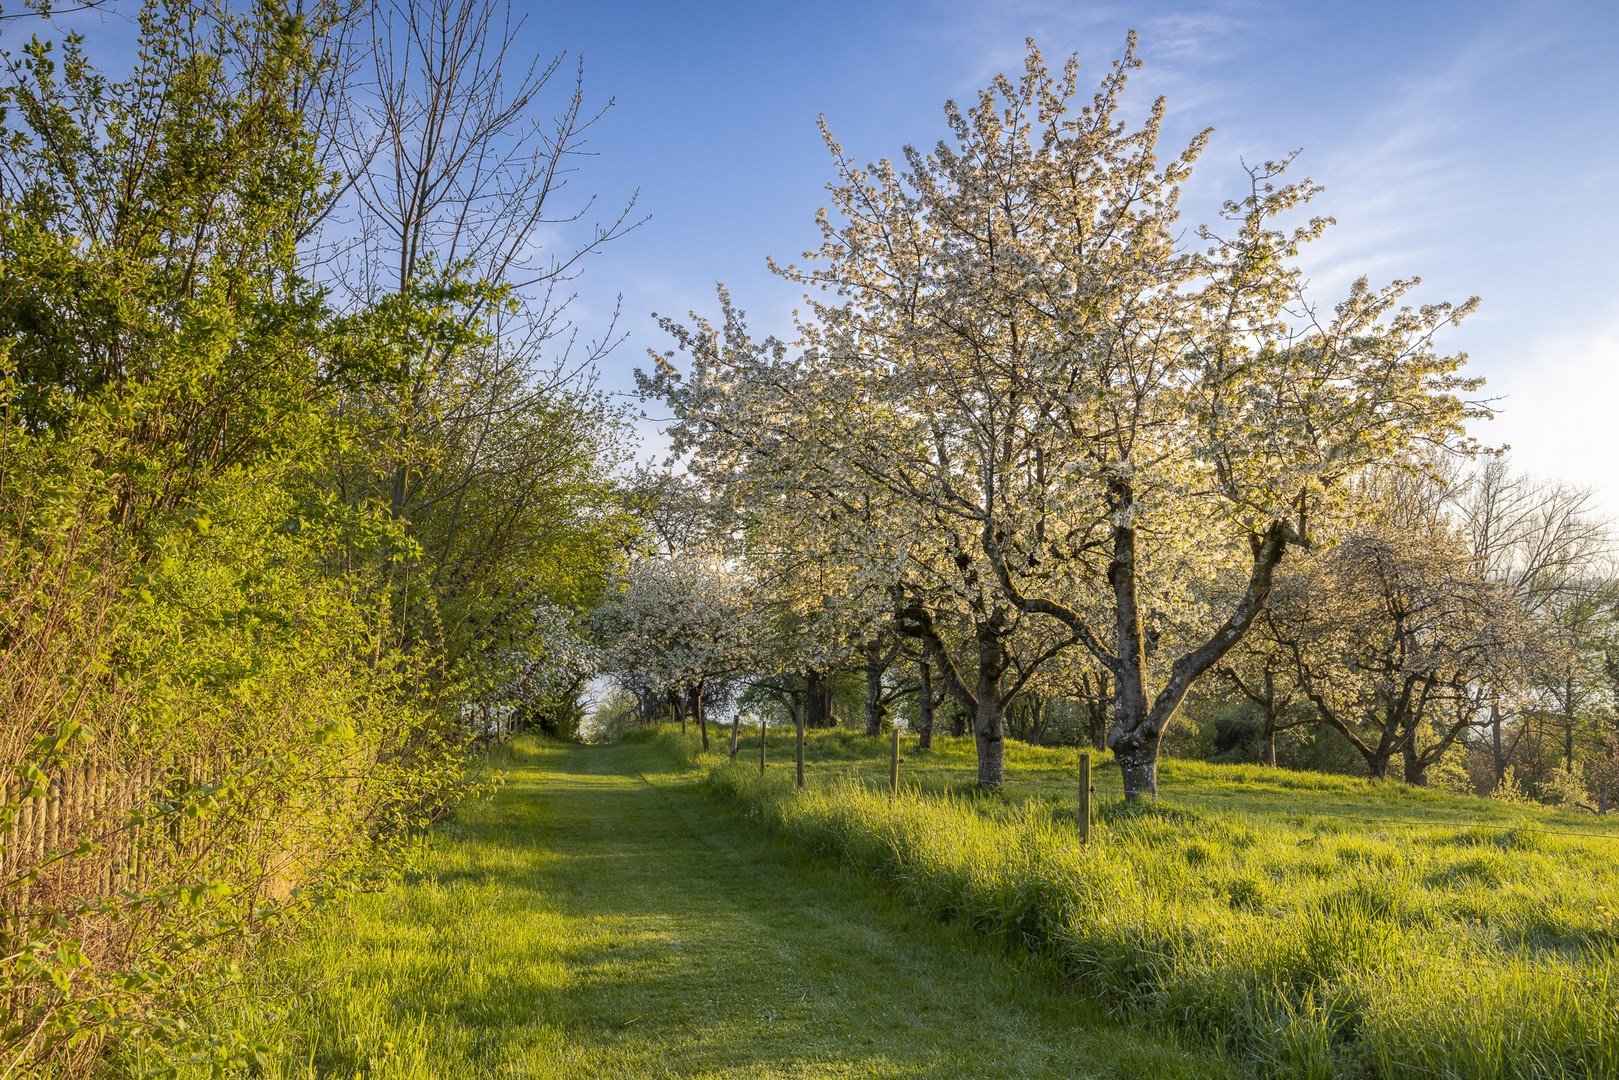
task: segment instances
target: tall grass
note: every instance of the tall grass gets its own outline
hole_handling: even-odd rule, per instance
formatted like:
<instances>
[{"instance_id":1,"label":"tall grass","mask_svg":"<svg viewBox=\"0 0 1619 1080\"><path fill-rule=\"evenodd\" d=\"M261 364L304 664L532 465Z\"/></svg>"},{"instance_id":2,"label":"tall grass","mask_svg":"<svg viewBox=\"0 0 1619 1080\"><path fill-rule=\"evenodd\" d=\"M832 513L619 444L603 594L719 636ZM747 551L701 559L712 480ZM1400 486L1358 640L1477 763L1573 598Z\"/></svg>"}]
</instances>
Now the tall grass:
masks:
<instances>
[{"instance_id":1,"label":"tall grass","mask_svg":"<svg viewBox=\"0 0 1619 1080\"><path fill-rule=\"evenodd\" d=\"M796 793L785 774L762 779L751 769L722 765L709 770L707 786L790 840L876 876L908 904L1040 957L1077 988L1123 1014L1157 1019L1216 1042L1253 1062L1267 1075L1287 1077L1606 1077L1619 1075L1619 1007L1613 907L1619 907L1619 841L1494 830L1366 825L1302 817L1260 825L1239 815L1167 805L1103 807L1091 846L1082 846L1064 810L1038 798L1020 804L936 790L903 789L896 797L860 779L838 778Z\"/></svg>"}]
</instances>

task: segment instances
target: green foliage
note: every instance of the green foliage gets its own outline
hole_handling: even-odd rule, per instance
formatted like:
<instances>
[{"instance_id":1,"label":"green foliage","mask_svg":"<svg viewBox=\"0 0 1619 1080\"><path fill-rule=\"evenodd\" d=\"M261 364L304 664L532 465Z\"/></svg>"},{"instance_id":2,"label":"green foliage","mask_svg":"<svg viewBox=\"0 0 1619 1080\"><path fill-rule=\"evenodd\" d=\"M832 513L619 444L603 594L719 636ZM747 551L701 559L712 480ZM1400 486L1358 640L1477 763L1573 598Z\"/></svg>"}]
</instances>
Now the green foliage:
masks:
<instances>
[{"instance_id":1,"label":"green foliage","mask_svg":"<svg viewBox=\"0 0 1619 1080\"><path fill-rule=\"evenodd\" d=\"M400 842L460 798L468 779L457 692L432 651L404 648L380 552L409 563L416 546L386 515L325 497L316 478L331 439L329 346L350 332L296 274L296 243L326 185L298 101L323 70L332 9L293 13L271 1L238 11L168 0L150 0L141 10L138 67L118 81L94 70L75 36L5 57L0 203L0 418L0 695L8 704L0 741L0 825L5 848L0 884L0 993L9 1002L0 1044L10 1075L79 1075L107 1045L155 1045L223 1067L250 1059L251 1048L199 1039L188 1018L231 989L230 952L335 894L385 880Z\"/></svg>"},{"instance_id":2,"label":"green foliage","mask_svg":"<svg viewBox=\"0 0 1619 1080\"><path fill-rule=\"evenodd\" d=\"M1444 756L1426 771L1427 785L1438 790L1458 794L1475 794L1473 781L1466 769L1462 753L1451 753Z\"/></svg>"},{"instance_id":3,"label":"green foliage","mask_svg":"<svg viewBox=\"0 0 1619 1080\"><path fill-rule=\"evenodd\" d=\"M1589 800L1584 772L1579 763L1575 763L1572 767L1560 766L1551 770L1549 776L1541 785L1542 801L1551 805L1571 809Z\"/></svg>"},{"instance_id":4,"label":"green foliage","mask_svg":"<svg viewBox=\"0 0 1619 1080\"><path fill-rule=\"evenodd\" d=\"M815 754L810 788L794 793L786 769L761 780L756 770L725 765L709 770L708 787L797 844L872 873L910 906L1045 958L1087 994L1226 1046L1272 1075L1295 1076L1599 1077L1619 1069L1615 929L1608 905L1619 885L1619 839L1457 826L1479 820L1562 831L1581 819L1507 808L1478 799L1256 766L1224 767L1167 761L1161 783L1167 801L1140 807L1104 800L1089 847L1079 844L1071 822L1072 752L1021 750L1008 754L1009 800L960 795L969 779L966 753L943 741L938 754L906 761L904 790L893 798L874 780L883 762L852 763ZM1105 759L1095 771L1106 800L1120 789L1115 767Z\"/></svg>"}]
</instances>

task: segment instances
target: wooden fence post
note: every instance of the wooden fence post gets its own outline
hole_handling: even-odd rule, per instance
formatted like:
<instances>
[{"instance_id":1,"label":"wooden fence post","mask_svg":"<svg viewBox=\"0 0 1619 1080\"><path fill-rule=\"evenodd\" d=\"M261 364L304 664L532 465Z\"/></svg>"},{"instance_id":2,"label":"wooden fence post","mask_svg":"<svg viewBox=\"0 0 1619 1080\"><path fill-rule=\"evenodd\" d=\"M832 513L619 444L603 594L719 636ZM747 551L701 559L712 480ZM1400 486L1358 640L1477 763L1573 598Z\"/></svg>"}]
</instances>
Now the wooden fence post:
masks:
<instances>
[{"instance_id":1,"label":"wooden fence post","mask_svg":"<svg viewBox=\"0 0 1619 1080\"><path fill-rule=\"evenodd\" d=\"M766 766L766 748L767 725L765 719L761 715L760 767L761 776L765 776Z\"/></svg>"},{"instance_id":2,"label":"wooden fence post","mask_svg":"<svg viewBox=\"0 0 1619 1080\"><path fill-rule=\"evenodd\" d=\"M1091 774L1091 756L1089 752L1080 752L1079 757L1079 767L1078 772L1080 805L1078 818L1081 843L1088 844L1090 839L1092 817L1091 812L1092 797Z\"/></svg>"},{"instance_id":3,"label":"wooden fence post","mask_svg":"<svg viewBox=\"0 0 1619 1080\"><path fill-rule=\"evenodd\" d=\"M801 707L796 714L796 787L801 790L804 786L804 711Z\"/></svg>"},{"instance_id":4,"label":"wooden fence post","mask_svg":"<svg viewBox=\"0 0 1619 1080\"><path fill-rule=\"evenodd\" d=\"M890 766L890 796L897 794L898 778L899 748L900 738L899 730L896 725L892 730Z\"/></svg>"}]
</instances>

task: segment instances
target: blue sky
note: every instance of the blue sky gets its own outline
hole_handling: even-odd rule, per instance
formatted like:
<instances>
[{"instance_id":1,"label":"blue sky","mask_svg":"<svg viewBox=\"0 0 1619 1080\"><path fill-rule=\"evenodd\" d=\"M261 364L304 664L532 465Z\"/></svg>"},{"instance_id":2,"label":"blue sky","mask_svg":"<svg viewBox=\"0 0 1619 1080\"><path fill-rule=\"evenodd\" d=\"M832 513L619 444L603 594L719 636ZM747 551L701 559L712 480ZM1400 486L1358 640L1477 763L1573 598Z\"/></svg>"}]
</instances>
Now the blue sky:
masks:
<instances>
[{"instance_id":1,"label":"blue sky","mask_svg":"<svg viewBox=\"0 0 1619 1080\"><path fill-rule=\"evenodd\" d=\"M831 172L814 123L823 113L846 147L862 159L896 154L907 141L928 146L942 135L942 102L970 96L996 72L1020 68L1025 36L1034 36L1051 62L1075 53L1097 77L1135 27L1146 66L1131 84L1135 109L1164 93L1171 111L1166 148L1211 124L1216 134L1186 200L1188 226L1206 218L1239 177L1239 163L1303 149L1297 167L1327 187L1316 205L1340 222L1306 257L1317 298L1330 303L1353 277L1423 276L1422 299L1484 297L1482 310L1449 338L1502 400L1502 417L1477 432L1487 443L1512 443L1519 467L1613 490L1606 501L1619 510L1619 447L1612 418L1619 382L1619 280L1612 263L1619 236L1615 181L1619 178L1619 3L964 3L871 1L812 4L593 4L533 10L527 30L537 46L581 52L591 93L616 98L581 183L610 201L638 187L648 224L596 262L581 285L593 310L622 290L630 339L610 364L609 380L620 385L660 338L645 313L713 309L712 285L723 279L761 326L783 327L798 290L768 276L764 257L793 258L814 241L813 217Z\"/></svg>"},{"instance_id":2,"label":"blue sky","mask_svg":"<svg viewBox=\"0 0 1619 1080\"><path fill-rule=\"evenodd\" d=\"M947 98L967 99L997 71L1020 68L1025 37L1034 36L1053 64L1076 52L1089 80L1100 75L1135 27L1146 66L1132 81L1132 108L1143 111L1159 93L1169 100L1166 152L1206 125L1216 133L1185 199L1187 227L1207 218L1240 177L1239 164L1302 149L1296 168L1327 187L1314 206L1340 222L1305 258L1317 299L1330 304L1353 277L1423 276L1420 299L1484 297L1482 310L1447 339L1502 398L1502 417L1476 431L1486 443L1510 443L1519 467L1604 489L1608 508L1619 513L1619 443L1612 418L1619 393L1619 212L1614 207L1619 164L1619 3L1572 0L1554 3L1471 2L1015 2L631 3L526 4L525 47L584 58L586 91L595 102L616 101L591 140L598 153L569 185L614 207L636 189L649 222L593 261L579 284L582 328L594 331L621 292L628 339L603 371L607 385L626 390L648 347L666 347L648 314L712 310L714 282L726 281L759 328L785 330L799 290L768 275L765 256L793 259L816 239L813 221L831 171L814 123L822 113L848 149L862 160L896 155L906 142L929 146L944 133L941 106ZM128 32L116 16L78 16L91 37Z\"/></svg>"}]
</instances>

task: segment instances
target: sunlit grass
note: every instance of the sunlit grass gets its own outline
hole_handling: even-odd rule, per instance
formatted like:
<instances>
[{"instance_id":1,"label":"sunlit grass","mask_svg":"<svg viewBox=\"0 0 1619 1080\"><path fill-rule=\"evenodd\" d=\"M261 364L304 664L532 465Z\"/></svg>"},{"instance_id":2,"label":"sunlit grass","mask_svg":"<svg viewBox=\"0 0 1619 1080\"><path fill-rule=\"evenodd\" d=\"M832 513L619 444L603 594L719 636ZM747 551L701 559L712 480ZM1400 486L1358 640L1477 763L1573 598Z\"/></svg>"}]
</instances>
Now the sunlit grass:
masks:
<instances>
[{"instance_id":1,"label":"sunlit grass","mask_svg":"<svg viewBox=\"0 0 1619 1080\"><path fill-rule=\"evenodd\" d=\"M965 930L918 916L863 879L766 839L696 789L692 746L664 741L572 748L523 740L505 754L509 782L492 803L471 805L432 831L408 880L332 913L262 962L262 979L293 991L267 1016L220 1015L265 1050L258 1074L274 1078L673 1077L1227 1077L1234 1067L1215 1050L1117 1020Z\"/></svg>"},{"instance_id":2,"label":"sunlit grass","mask_svg":"<svg viewBox=\"0 0 1619 1080\"><path fill-rule=\"evenodd\" d=\"M797 844L868 871L914 910L1038 952L1092 999L1223 1044L1275 1076L1597 1077L1619 1075L1619 985L1612 984L1617 936L1610 908L1619 907L1619 841L1536 831L1591 829L1590 820L1385 784L1268 769L1165 762L1158 806L1128 807L1118 799L1117 771L1101 763L1095 843L1083 848L1075 830L1074 752L1008 747L1008 792L997 798L972 792L972 744L947 740L930 755L907 743L899 797L886 793L886 746L847 734L810 739L810 789L795 793L787 766L762 779L746 762L712 769L710 787Z\"/></svg>"}]
</instances>

